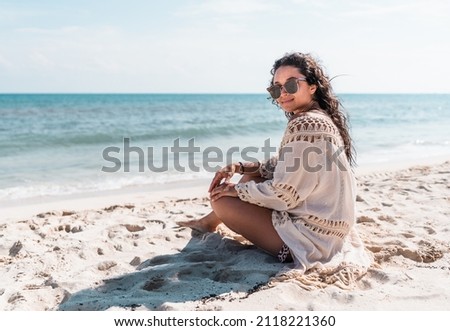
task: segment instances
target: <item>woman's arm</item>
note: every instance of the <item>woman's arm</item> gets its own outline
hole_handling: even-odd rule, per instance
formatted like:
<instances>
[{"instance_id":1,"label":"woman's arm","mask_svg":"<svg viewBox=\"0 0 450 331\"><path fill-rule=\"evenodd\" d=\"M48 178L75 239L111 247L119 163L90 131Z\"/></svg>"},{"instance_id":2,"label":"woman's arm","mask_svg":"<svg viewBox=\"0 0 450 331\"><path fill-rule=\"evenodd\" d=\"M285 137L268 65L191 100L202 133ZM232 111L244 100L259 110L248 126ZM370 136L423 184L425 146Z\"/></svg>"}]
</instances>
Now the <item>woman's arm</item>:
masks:
<instances>
[{"instance_id":1,"label":"woman's arm","mask_svg":"<svg viewBox=\"0 0 450 331\"><path fill-rule=\"evenodd\" d=\"M244 175L251 177L261 177L260 169L261 165L260 162L249 162L245 163L239 162L238 164L239 174Z\"/></svg>"}]
</instances>

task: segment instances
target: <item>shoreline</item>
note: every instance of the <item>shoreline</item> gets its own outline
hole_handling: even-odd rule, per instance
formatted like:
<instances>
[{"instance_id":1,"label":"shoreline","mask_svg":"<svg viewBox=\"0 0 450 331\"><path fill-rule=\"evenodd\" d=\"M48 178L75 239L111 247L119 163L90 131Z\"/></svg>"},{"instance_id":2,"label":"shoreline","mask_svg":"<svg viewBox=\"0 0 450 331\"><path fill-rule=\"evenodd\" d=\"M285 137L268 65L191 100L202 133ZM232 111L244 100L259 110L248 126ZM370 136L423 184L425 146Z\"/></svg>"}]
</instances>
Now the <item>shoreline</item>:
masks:
<instances>
[{"instance_id":1,"label":"shoreline","mask_svg":"<svg viewBox=\"0 0 450 331\"><path fill-rule=\"evenodd\" d=\"M181 187L178 182L174 182L162 184L155 184L138 187L130 187L119 189L91 192L71 194L72 195L44 197L39 197L13 200L8 202L9 206L1 207L2 214L1 219L11 221L51 211L80 211L90 209L99 209L118 204L140 204L146 202L153 202L172 198L183 199L206 195L210 179L197 179L184 182L185 185Z\"/></svg>"},{"instance_id":2,"label":"shoreline","mask_svg":"<svg viewBox=\"0 0 450 331\"><path fill-rule=\"evenodd\" d=\"M80 211L90 209L99 209L108 207L119 204L139 204L172 198L177 199L182 199L208 196L207 189L211 179L209 178L205 179L194 179L181 182L157 183L143 186L91 192L78 193L60 196L50 196L0 201L0 208L1 212L0 221L13 221L51 211ZM450 160L450 155L448 156L439 156L427 159L411 160L393 163L374 163L356 167L355 172L356 178L376 173L384 173L391 172L418 166L433 166Z\"/></svg>"}]
</instances>

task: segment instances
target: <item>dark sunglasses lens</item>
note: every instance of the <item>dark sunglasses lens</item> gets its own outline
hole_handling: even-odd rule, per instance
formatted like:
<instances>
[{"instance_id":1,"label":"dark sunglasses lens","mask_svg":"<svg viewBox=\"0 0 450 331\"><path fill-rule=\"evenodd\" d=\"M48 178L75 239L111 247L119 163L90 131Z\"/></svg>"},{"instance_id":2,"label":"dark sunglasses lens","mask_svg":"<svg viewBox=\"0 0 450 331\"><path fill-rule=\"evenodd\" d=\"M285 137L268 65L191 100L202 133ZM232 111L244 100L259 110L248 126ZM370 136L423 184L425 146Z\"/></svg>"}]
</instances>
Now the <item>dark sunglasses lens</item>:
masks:
<instances>
[{"instance_id":1,"label":"dark sunglasses lens","mask_svg":"<svg viewBox=\"0 0 450 331\"><path fill-rule=\"evenodd\" d=\"M275 85L272 85L268 90L270 94L273 99L278 99L281 95L281 88L279 86Z\"/></svg>"},{"instance_id":2,"label":"dark sunglasses lens","mask_svg":"<svg viewBox=\"0 0 450 331\"><path fill-rule=\"evenodd\" d=\"M270 94L273 99L278 99L281 95L282 88L284 88L287 93L292 94L296 93L298 89L298 80L296 79L287 80L283 87L276 85L271 86L268 90Z\"/></svg>"},{"instance_id":3,"label":"dark sunglasses lens","mask_svg":"<svg viewBox=\"0 0 450 331\"><path fill-rule=\"evenodd\" d=\"M294 79L287 81L284 86L285 89L287 93L292 94L296 93L298 88L298 86L297 79Z\"/></svg>"}]
</instances>

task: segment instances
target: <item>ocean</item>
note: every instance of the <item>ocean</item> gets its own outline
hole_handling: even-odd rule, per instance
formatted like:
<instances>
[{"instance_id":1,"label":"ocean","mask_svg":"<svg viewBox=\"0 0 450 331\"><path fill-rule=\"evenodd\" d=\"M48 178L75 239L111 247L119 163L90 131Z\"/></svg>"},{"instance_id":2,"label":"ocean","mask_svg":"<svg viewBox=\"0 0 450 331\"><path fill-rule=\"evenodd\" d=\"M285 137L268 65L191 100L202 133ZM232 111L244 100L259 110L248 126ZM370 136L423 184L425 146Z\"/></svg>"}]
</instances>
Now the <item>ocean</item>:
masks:
<instances>
[{"instance_id":1,"label":"ocean","mask_svg":"<svg viewBox=\"0 0 450 331\"><path fill-rule=\"evenodd\" d=\"M147 186L175 182L181 183L198 178L212 178L214 170L227 163L243 160L263 159L275 154L286 123L285 115L262 94L0 94L0 205L6 205L13 200L48 197ZM450 155L450 95L400 94L343 94L339 96L348 115L359 166L372 165L409 160L424 160L438 156Z\"/></svg>"}]
</instances>

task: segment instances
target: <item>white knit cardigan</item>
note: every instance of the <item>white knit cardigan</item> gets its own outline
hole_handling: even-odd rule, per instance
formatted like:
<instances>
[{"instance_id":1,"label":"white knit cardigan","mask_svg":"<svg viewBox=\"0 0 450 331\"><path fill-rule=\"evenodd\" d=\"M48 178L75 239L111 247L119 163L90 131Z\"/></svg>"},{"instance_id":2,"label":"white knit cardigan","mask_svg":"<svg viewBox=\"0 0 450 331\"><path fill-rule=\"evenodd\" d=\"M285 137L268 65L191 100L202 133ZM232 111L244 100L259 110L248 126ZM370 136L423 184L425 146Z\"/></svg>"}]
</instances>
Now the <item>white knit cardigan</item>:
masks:
<instances>
[{"instance_id":1,"label":"white knit cardigan","mask_svg":"<svg viewBox=\"0 0 450 331\"><path fill-rule=\"evenodd\" d=\"M285 131L277 156L267 161L260 169L261 175L267 180L259 183L252 181L236 184L239 199L273 210L272 217L273 225L284 242L289 248L295 264L295 268L304 272L312 268L330 270L349 265L360 274L365 272L371 261L355 228L355 212L356 188L354 175L345 154L343 141L337 128L329 117L320 111L310 111L290 120Z\"/></svg>"}]
</instances>

